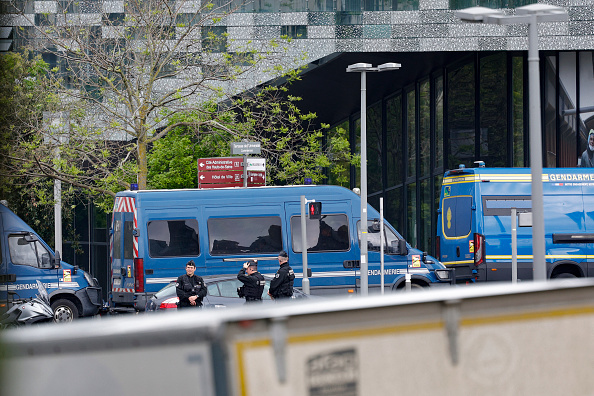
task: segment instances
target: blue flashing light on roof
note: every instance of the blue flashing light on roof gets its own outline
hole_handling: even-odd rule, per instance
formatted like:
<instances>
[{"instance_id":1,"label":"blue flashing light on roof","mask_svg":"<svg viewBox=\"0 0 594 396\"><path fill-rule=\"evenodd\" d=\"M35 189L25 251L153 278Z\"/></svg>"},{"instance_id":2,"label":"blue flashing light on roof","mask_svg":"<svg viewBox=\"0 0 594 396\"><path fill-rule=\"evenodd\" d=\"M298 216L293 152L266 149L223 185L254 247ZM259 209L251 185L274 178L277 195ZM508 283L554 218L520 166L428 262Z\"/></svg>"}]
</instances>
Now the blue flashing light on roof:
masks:
<instances>
[{"instance_id":1,"label":"blue flashing light on roof","mask_svg":"<svg viewBox=\"0 0 594 396\"><path fill-rule=\"evenodd\" d=\"M131 191L135 191L139 190L138 185L137 183L131 183L130 185L130 189Z\"/></svg>"},{"instance_id":2,"label":"blue flashing light on roof","mask_svg":"<svg viewBox=\"0 0 594 396\"><path fill-rule=\"evenodd\" d=\"M465 165L463 164L459 164L459 169L465 169Z\"/></svg>"}]
</instances>

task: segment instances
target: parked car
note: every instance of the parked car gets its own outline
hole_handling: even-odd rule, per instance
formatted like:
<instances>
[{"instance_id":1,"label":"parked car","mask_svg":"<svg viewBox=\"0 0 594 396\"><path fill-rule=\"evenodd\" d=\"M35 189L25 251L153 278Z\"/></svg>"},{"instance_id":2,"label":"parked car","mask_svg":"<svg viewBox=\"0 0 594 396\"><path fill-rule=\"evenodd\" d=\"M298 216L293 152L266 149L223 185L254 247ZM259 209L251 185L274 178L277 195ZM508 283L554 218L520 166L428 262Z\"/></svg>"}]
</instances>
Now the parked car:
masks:
<instances>
[{"instance_id":1,"label":"parked car","mask_svg":"<svg viewBox=\"0 0 594 396\"><path fill-rule=\"evenodd\" d=\"M208 292L206 297L202 300L204 308L223 308L235 306L239 306L245 303L245 299L238 296L237 289L243 285L238 279L236 275L219 275L221 276L203 277ZM176 294L175 282L172 282L161 289L146 303L146 311L155 311L176 308L179 300ZM263 299L264 303L273 301L268 294L272 276L264 275L266 282L263 294ZM298 289L293 288L293 299L311 298L311 297Z\"/></svg>"}]
</instances>

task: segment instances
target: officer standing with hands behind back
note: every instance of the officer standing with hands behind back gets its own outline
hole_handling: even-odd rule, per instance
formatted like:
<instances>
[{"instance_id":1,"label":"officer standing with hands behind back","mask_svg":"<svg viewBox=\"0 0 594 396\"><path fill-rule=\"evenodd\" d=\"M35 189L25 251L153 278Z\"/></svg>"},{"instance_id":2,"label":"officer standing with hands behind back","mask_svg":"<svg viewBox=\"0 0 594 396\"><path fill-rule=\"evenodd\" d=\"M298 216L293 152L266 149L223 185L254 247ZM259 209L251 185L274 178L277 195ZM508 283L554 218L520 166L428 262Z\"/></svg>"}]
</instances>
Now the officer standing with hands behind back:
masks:
<instances>
[{"instance_id":1,"label":"officer standing with hands behind back","mask_svg":"<svg viewBox=\"0 0 594 396\"><path fill-rule=\"evenodd\" d=\"M278 300L292 297L293 293L293 286L295 277L293 269L289 266L287 253L285 251L281 251L278 256L278 259L280 267L277 271L275 277L271 282L269 291L268 293L273 299Z\"/></svg>"},{"instance_id":2,"label":"officer standing with hands behind back","mask_svg":"<svg viewBox=\"0 0 594 396\"><path fill-rule=\"evenodd\" d=\"M237 279L243 283L242 287L238 289L238 293L239 297L245 297L246 303L255 302L261 302L264 288L266 282L264 278L257 270L257 261L251 260L243 264L243 268L238 272Z\"/></svg>"},{"instance_id":3,"label":"officer standing with hands behind back","mask_svg":"<svg viewBox=\"0 0 594 396\"><path fill-rule=\"evenodd\" d=\"M190 307L202 307L202 300L208 294L203 279L199 276L194 274L197 267L192 259L186 265L186 274L179 276L176 282L176 293L179 298L178 309Z\"/></svg>"}]
</instances>

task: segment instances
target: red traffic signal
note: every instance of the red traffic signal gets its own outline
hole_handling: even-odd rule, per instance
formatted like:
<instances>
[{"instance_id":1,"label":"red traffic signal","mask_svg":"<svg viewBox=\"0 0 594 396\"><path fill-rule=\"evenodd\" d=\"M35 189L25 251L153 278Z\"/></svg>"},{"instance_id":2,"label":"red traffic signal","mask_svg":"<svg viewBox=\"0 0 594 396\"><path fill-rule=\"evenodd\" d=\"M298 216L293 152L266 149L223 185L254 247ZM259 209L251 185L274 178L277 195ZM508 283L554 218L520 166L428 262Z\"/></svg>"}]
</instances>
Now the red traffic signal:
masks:
<instances>
[{"instance_id":1,"label":"red traffic signal","mask_svg":"<svg viewBox=\"0 0 594 396\"><path fill-rule=\"evenodd\" d=\"M320 202L310 202L308 207L309 217L311 219L321 219L322 207L322 203Z\"/></svg>"}]
</instances>

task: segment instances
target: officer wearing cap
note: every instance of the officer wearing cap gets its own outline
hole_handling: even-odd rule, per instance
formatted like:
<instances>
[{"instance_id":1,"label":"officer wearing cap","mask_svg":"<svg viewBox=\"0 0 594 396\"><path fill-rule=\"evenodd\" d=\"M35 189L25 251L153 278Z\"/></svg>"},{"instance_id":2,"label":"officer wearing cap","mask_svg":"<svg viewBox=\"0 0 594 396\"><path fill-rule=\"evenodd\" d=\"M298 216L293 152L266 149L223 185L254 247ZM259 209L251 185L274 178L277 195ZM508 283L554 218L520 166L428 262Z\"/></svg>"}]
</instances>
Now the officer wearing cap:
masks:
<instances>
[{"instance_id":1,"label":"officer wearing cap","mask_svg":"<svg viewBox=\"0 0 594 396\"><path fill-rule=\"evenodd\" d=\"M202 277L195 275L196 266L193 260L189 260L186 265L186 274L179 276L176 282L176 293L179 298L178 309L190 307L202 307L202 300L208 294Z\"/></svg>"},{"instance_id":2,"label":"officer wearing cap","mask_svg":"<svg viewBox=\"0 0 594 396\"><path fill-rule=\"evenodd\" d=\"M257 260L251 260L245 263L244 263L242 268L237 275L237 279L243 283L242 287L237 290L240 297L245 297L246 303L255 302L261 302L265 284L266 283L264 278L257 270Z\"/></svg>"},{"instance_id":3,"label":"officer wearing cap","mask_svg":"<svg viewBox=\"0 0 594 396\"><path fill-rule=\"evenodd\" d=\"M280 267L277 271L274 278L271 282L268 294L275 300L287 298L291 298L293 294L293 287L295 276L293 270L289 265L288 260L288 256L285 251L281 251L278 256L278 259Z\"/></svg>"}]
</instances>

